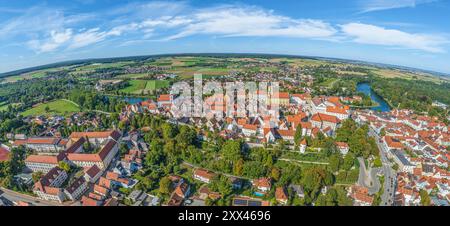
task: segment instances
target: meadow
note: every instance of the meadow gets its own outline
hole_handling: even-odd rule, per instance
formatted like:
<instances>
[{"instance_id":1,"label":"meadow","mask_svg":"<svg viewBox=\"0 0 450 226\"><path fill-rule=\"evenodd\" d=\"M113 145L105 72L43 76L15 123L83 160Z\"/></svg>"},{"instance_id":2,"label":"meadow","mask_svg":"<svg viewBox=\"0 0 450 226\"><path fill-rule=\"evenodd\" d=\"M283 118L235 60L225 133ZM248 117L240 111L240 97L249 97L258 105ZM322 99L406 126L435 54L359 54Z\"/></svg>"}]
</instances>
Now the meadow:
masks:
<instances>
[{"instance_id":1,"label":"meadow","mask_svg":"<svg viewBox=\"0 0 450 226\"><path fill-rule=\"evenodd\" d=\"M71 102L66 100L60 99L61 100L57 100L37 105L32 108L25 111L21 113L21 115L26 116L50 115L57 114L62 114L66 115L71 113L78 112L81 110L78 106ZM49 111L47 112L45 107L49 107Z\"/></svg>"}]
</instances>

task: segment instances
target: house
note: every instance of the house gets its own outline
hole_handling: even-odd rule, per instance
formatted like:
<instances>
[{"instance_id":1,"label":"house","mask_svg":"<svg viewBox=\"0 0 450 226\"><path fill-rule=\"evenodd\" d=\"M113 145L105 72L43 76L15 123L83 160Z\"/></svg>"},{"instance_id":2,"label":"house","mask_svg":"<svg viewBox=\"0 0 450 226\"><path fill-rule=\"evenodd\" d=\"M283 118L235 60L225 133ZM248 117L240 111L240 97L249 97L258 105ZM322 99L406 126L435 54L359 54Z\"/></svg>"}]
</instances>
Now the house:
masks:
<instances>
[{"instance_id":1,"label":"house","mask_svg":"<svg viewBox=\"0 0 450 226\"><path fill-rule=\"evenodd\" d=\"M275 197L278 203L285 205L286 205L288 201L288 197L286 192L284 188L282 187L277 187L275 193Z\"/></svg>"},{"instance_id":2,"label":"house","mask_svg":"<svg viewBox=\"0 0 450 226\"><path fill-rule=\"evenodd\" d=\"M368 195L368 189L365 187L363 187L358 185L354 185L350 187L349 191L349 195L354 201L354 205L357 206L371 206L373 202L374 198L374 197Z\"/></svg>"},{"instance_id":3,"label":"house","mask_svg":"<svg viewBox=\"0 0 450 226\"><path fill-rule=\"evenodd\" d=\"M346 155L348 153L349 149L349 145L347 143L343 142L336 142L336 144L335 142L336 146L342 155Z\"/></svg>"},{"instance_id":4,"label":"house","mask_svg":"<svg viewBox=\"0 0 450 226\"><path fill-rule=\"evenodd\" d=\"M91 166L93 167L86 167L84 170L85 174L84 175L85 180L88 182L92 183L96 183L96 182L99 178L101 176L102 172L98 166L96 165Z\"/></svg>"},{"instance_id":5,"label":"house","mask_svg":"<svg viewBox=\"0 0 450 226\"><path fill-rule=\"evenodd\" d=\"M91 132L73 132L69 137L69 143L70 145L78 140L82 138L87 138L91 144L94 144L95 146L99 146L107 141L111 139L118 142L121 137L122 136L120 132L116 130L107 130L109 131Z\"/></svg>"},{"instance_id":6,"label":"house","mask_svg":"<svg viewBox=\"0 0 450 226\"><path fill-rule=\"evenodd\" d=\"M93 154L83 153L68 153L67 158L70 163L79 167L91 167L96 164L99 169L106 169L112 161L113 157L117 154L119 149L118 144L114 139L106 140L106 143L101 149L98 153Z\"/></svg>"},{"instance_id":7,"label":"house","mask_svg":"<svg viewBox=\"0 0 450 226\"><path fill-rule=\"evenodd\" d=\"M270 101L272 102L269 104L276 104L280 106L288 106L290 101L289 93L285 92L277 92L279 93L275 93L272 95Z\"/></svg>"},{"instance_id":8,"label":"house","mask_svg":"<svg viewBox=\"0 0 450 226\"><path fill-rule=\"evenodd\" d=\"M88 188L88 184L84 178L85 177L79 177L71 184L66 188L65 187L64 192L69 199L73 201L77 200L86 192Z\"/></svg>"},{"instance_id":9,"label":"house","mask_svg":"<svg viewBox=\"0 0 450 226\"><path fill-rule=\"evenodd\" d=\"M306 151L307 143L306 139L303 139L300 143L300 153L304 154Z\"/></svg>"},{"instance_id":10,"label":"house","mask_svg":"<svg viewBox=\"0 0 450 226\"><path fill-rule=\"evenodd\" d=\"M260 179L256 179L252 180L252 185L259 191L264 193L268 192L271 188L271 179L269 178L258 178Z\"/></svg>"},{"instance_id":11,"label":"house","mask_svg":"<svg viewBox=\"0 0 450 226\"><path fill-rule=\"evenodd\" d=\"M83 196L81 200L82 206L101 206L103 202L104 201L94 199L87 196Z\"/></svg>"},{"instance_id":12,"label":"house","mask_svg":"<svg viewBox=\"0 0 450 226\"><path fill-rule=\"evenodd\" d=\"M177 184L174 190L171 195L169 200L167 204L169 206L181 206L184 200L189 196L190 192L190 188L189 184L182 179L180 179Z\"/></svg>"},{"instance_id":13,"label":"house","mask_svg":"<svg viewBox=\"0 0 450 226\"><path fill-rule=\"evenodd\" d=\"M295 131L296 130L276 130L278 134L279 137L285 141L287 141L291 143L294 143Z\"/></svg>"},{"instance_id":14,"label":"house","mask_svg":"<svg viewBox=\"0 0 450 226\"><path fill-rule=\"evenodd\" d=\"M161 107L171 105L173 100L173 95L167 94L161 94L158 98L157 103L158 101L158 107Z\"/></svg>"},{"instance_id":15,"label":"house","mask_svg":"<svg viewBox=\"0 0 450 226\"><path fill-rule=\"evenodd\" d=\"M37 182L33 185L33 193L37 195L40 198L49 201L54 201L63 202L65 198L64 191L60 186L64 183L68 176L66 172L62 169L58 167L54 167Z\"/></svg>"},{"instance_id":16,"label":"house","mask_svg":"<svg viewBox=\"0 0 450 226\"><path fill-rule=\"evenodd\" d=\"M95 184L94 187L94 193L98 194L104 197L108 196L110 191L109 189L99 185Z\"/></svg>"},{"instance_id":17,"label":"house","mask_svg":"<svg viewBox=\"0 0 450 226\"><path fill-rule=\"evenodd\" d=\"M57 167L60 161L64 161L65 157L64 153L61 153L56 156L36 155L32 155L28 156L25 160L25 163L26 167L34 172L42 172L46 173L48 172L55 167Z\"/></svg>"},{"instance_id":18,"label":"house","mask_svg":"<svg viewBox=\"0 0 450 226\"><path fill-rule=\"evenodd\" d=\"M65 149L65 142L63 139L56 137L32 137L25 140L17 140L13 143L12 147L17 147L23 145L28 148L33 150L38 153L56 154Z\"/></svg>"},{"instance_id":19,"label":"house","mask_svg":"<svg viewBox=\"0 0 450 226\"><path fill-rule=\"evenodd\" d=\"M324 129L328 127L330 127L333 131L337 128L341 121L340 119L335 116L321 113L315 113L311 118L311 120L312 126L320 129Z\"/></svg>"},{"instance_id":20,"label":"house","mask_svg":"<svg viewBox=\"0 0 450 226\"><path fill-rule=\"evenodd\" d=\"M350 115L349 108L348 106L340 107L334 107L328 106L326 109L326 114L334 116L341 120L343 120L348 119Z\"/></svg>"},{"instance_id":21,"label":"house","mask_svg":"<svg viewBox=\"0 0 450 226\"><path fill-rule=\"evenodd\" d=\"M197 180L201 181L205 183L209 183L216 175L213 173L203 169L196 169L193 174L193 178Z\"/></svg>"},{"instance_id":22,"label":"house","mask_svg":"<svg viewBox=\"0 0 450 226\"><path fill-rule=\"evenodd\" d=\"M385 150L390 151L388 150L398 149L400 150L404 148L403 144L397 139L391 136L384 136L382 140L382 143L385 149Z\"/></svg>"},{"instance_id":23,"label":"house","mask_svg":"<svg viewBox=\"0 0 450 226\"><path fill-rule=\"evenodd\" d=\"M248 124L244 124L242 129L242 133L246 136L248 137L255 136L256 136L258 128L257 125Z\"/></svg>"},{"instance_id":24,"label":"house","mask_svg":"<svg viewBox=\"0 0 450 226\"><path fill-rule=\"evenodd\" d=\"M6 148L2 146L0 146L0 162L8 161L10 157L10 151Z\"/></svg>"},{"instance_id":25,"label":"house","mask_svg":"<svg viewBox=\"0 0 450 226\"><path fill-rule=\"evenodd\" d=\"M294 192L296 196L300 198L304 198L304 191L302 186L300 185L290 185L289 188L291 188L293 192Z\"/></svg>"},{"instance_id":26,"label":"house","mask_svg":"<svg viewBox=\"0 0 450 226\"><path fill-rule=\"evenodd\" d=\"M393 159L398 165L400 170L404 172L413 173L413 170L415 166L412 164L410 162L401 151L396 149L391 149L390 152Z\"/></svg>"}]
</instances>

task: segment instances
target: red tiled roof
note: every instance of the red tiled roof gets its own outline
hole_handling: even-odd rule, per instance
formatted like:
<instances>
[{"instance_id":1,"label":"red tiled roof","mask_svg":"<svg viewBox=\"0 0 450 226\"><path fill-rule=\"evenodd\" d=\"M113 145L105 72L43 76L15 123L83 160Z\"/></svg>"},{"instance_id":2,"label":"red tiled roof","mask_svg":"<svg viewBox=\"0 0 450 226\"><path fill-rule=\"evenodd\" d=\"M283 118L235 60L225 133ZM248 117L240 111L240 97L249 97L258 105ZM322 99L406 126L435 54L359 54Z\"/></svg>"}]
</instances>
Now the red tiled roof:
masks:
<instances>
[{"instance_id":1,"label":"red tiled roof","mask_svg":"<svg viewBox=\"0 0 450 226\"><path fill-rule=\"evenodd\" d=\"M257 126L255 125L249 124L245 124L244 123L243 128L248 130L252 130L256 131L257 130Z\"/></svg>"},{"instance_id":2,"label":"red tiled roof","mask_svg":"<svg viewBox=\"0 0 450 226\"><path fill-rule=\"evenodd\" d=\"M276 200L281 201L287 201L288 198L286 193L284 189L285 188L279 187L277 187L276 190L275 194Z\"/></svg>"},{"instance_id":3,"label":"red tiled roof","mask_svg":"<svg viewBox=\"0 0 450 226\"><path fill-rule=\"evenodd\" d=\"M295 131L293 130L277 130L278 134L282 137L294 137L295 135Z\"/></svg>"},{"instance_id":4,"label":"red tiled roof","mask_svg":"<svg viewBox=\"0 0 450 226\"><path fill-rule=\"evenodd\" d=\"M16 140L13 142L13 146L19 146L27 144L27 139L22 139L24 140Z\"/></svg>"},{"instance_id":5,"label":"red tiled roof","mask_svg":"<svg viewBox=\"0 0 450 226\"><path fill-rule=\"evenodd\" d=\"M33 155L28 156L25 160L25 162L43 163L52 164L58 164L58 162L63 160L64 159L64 155L62 154L55 156Z\"/></svg>"},{"instance_id":6,"label":"red tiled roof","mask_svg":"<svg viewBox=\"0 0 450 226\"><path fill-rule=\"evenodd\" d=\"M325 121L335 123L339 123L340 121L340 119L335 116L319 113L317 113L313 115L311 119L313 121L319 121L317 122Z\"/></svg>"},{"instance_id":7,"label":"red tiled roof","mask_svg":"<svg viewBox=\"0 0 450 226\"><path fill-rule=\"evenodd\" d=\"M108 171L106 174L106 179L113 180L117 181L119 177L119 174L118 174L114 172Z\"/></svg>"},{"instance_id":8,"label":"red tiled roof","mask_svg":"<svg viewBox=\"0 0 450 226\"><path fill-rule=\"evenodd\" d=\"M215 176L215 174L206 170L202 169L197 169L194 171L194 175L197 175L204 178L211 179Z\"/></svg>"},{"instance_id":9,"label":"red tiled roof","mask_svg":"<svg viewBox=\"0 0 450 226\"><path fill-rule=\"evenodd\" d=\"M108 179L104 177L100 177L98 184L103 187L107 188L111 188L111 180Z\"/></svg>"},{"instance_id":10,"label":"red tiled roof","mask_svg":"<svg viewBox=\"0 0 450 226\"><path fill-rule=\"evenodd\" d=\"M67 154L67 158L71 161L91 162L102 162L110 152L117 142L113 140L109 140L105 146L101 149L99 153L95 154L75 153L69 153Z\"/></svg>"},{"instance_id":11,"label":"red tiled roof","mask_svg":"<svg viewBox=\"0 0 450 226\"><path fill-rule=\"evenodd\" d=\"M403 148L403 144L401 144L398 140L394 140L391 136L385 136L385 140L388 146L389 147L393 148L397 148L401 149Z\"/></svg>"},{"instance_id":12,"label":"red tiled roof","mask_svg":"<svg viewBox=\"0 0 450 226\"><path fill-rule=\"evenodd\" d=\"M83 137L92 138L106 138L111 137L115 140L117 141L120 137L121 135L119 131L115 130L110 130L110 131L92 132L73 132L70 136L70 138L74 139Z\"/></svg>"},{"instance_id":13,"label":"red tiled roof","mask_svg":"<svg viewBox=\"0 0 450 226\"><path fill-rule=\"evenodd\" d=\"M274 93L273 97L277 97L278 95L278 99L289 99L289 93L287 92L280 92L278 93Z\"/></svg>"},{"instance_id":14,"label":"red tiled roof","mask_svg":"<svg viewBox=\"0 0 450 226\"><path fill-rule=\"evenodd\" d=\"M28 138L27 141L28 144L45 144L54 145L58 144L61 139L62 138L48 137L37 137L33 138Z\"/></svg>"},{"instance_id":15,"label":"red tiled roof","mask_svg":"<svg viewBox=\"0 0 450 226\"><path fill-rule=\"evenodd\" d=\"M336 107L332 107L328 106L326 110L326 111L331 113L342 114L346 115L347 114L347 110L344 108Z\"/></svg>"},{"instance_id":16,"label":"red tiled roof","mask_svg":"<svg viewBox=\"0 0 450 226\"><path fill-rule=\"evenodd\" d=\"M271 182L270 178L261 178L257 179L254 179L252 182L254 186L259 187L265 187L270 188L271 186Z\"/></svg>"},{"instance_id":17,"label":"red tiled roof","mask_svg":"<svg viewBox=\"0 0 450 226\"><path fill-rule=\"evenodd\" d=\"M93 166L87 169L86 169L85 173L90 177L92 178L96 176L97 174L101 172L101 171L98 167L98 166L94 164Z\"/></svg>"},{"instance_id":18,"label":"red tiled roof","mask_svg":"<svg viewBox=\"0 0 450 226\"><path fill-rule=\"evenodd\" d=\"M347 143L343 142L336 142L336 146L340 148L348 148L349 147Z\"/></svg>"},{"instance_id":19,"label":"red tiled roof","mask_svg":"<svg viewBox=\"0 0 450 226\"><path fill-rule=\"evenodd\" d=\"M99 194L106 196L108 194L109 190L109 189L106 188L96 184L94 186L94 191Z\"/></svg>"},{"instance_id":20,"label":"red tiled roof","mask_svg":"<svg viewBox=\"0 0 450 226\"><path fill-rule=\"evenodd\" d=\"M166 102L171 101L171 95L169 94L163 94L159 96L158 101L159 102Z\"/></svg>"},{"instance_id":21,"label":"red tiled roof","mask_svg":"<svg viewBox=\"0 0 450 226\"><path fill-rule=\"evenodd\" d=\"M87 196L83 196L81 200L83 206L98 206L100 205L99 201L96 200L88 197Z\"/></svg>"},{"instance_id":22,"label":"red tiled roof","mask_svg":"<svg viewBox=\"0 0 450 226\"><path fill-rule=\"evenodd\" d=\"M0 147L0 162L9 160L10 152L6 149L2 147Z\"/></svg>"}]
</instances>

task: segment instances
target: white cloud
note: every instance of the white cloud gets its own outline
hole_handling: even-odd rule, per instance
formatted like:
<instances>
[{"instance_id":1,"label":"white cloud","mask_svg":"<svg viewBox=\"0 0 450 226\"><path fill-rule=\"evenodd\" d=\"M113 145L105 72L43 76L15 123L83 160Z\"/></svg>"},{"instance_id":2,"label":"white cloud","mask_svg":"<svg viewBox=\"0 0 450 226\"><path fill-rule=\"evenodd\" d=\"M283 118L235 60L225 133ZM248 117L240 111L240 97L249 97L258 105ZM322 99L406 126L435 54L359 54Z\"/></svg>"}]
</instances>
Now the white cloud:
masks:
<instances>
[{"instance_id":1,"label":"white cloud","mask_svg":"<svg viewBox=\"0 0 450 226\"><path fill-rule=\"evenodd\" d=\"M446 51L441 46L449 41L445 38L437 35L433 35L409 33L398 30L385 28L367 24L357 23L348 23L340 26L343 33L355 42L365 44L370 44L405 48L410 49L422 50L423 51L435 53L441 53Z\"/></svg>"},{"instance_id":2,"label":"white cloud","mask_svg":"<svg viewBox=\"0 0 450 226\"><path fill-rule=\"evenodd\" d=\"M377 11L393 9L402 8L413 8L417 6L417 5L429 3L437 1L438 0L363 0L361 5L362 5L362 13Z\"/></svg>"},{"instance_id":3,"label":"white cloud","mask_svg":"<svg viewBox=\"0 0 450 226\"><path fill-rule=\"evenodd\" d=\"M56 30L51 31L50 36L47 40L43 41L35 40L29 41L28 43L31 48L36 50L38 52L49 52L54 50L58 48L68 42L72 37L72 30L70 29L66 29L67 30L65 30L61 32L54 31Z\"/></svg>"},{"instance_id":4,"label":"white cloud","mask_svg":"<svg viewBox=\"0 0 450 226\"><path fill-rule=\"evenodd\" d=\"M270 36L286 37L307 38L320 38L329 37L337 32L330 24L320 20L304 19L294 19L287 17L273 14L273 12L253 7L244 7L227 6L223 7L204 9L187 17L192 18L187 25L182 28L180 32L167 38L170 39L175 39L197 34L208 34L230 36L257 36L261 37Z\"/></svg>"}]
</instances>

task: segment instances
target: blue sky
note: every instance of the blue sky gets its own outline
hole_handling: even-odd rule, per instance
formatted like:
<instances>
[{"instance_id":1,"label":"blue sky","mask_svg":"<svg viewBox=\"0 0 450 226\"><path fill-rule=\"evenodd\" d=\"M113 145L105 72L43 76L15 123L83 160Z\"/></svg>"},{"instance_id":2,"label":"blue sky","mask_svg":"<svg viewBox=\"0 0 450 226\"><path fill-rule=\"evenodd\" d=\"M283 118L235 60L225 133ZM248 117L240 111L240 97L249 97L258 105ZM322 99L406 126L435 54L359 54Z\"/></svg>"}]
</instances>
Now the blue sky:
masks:
<instances>
[{"instance_id":1,"label":"blue sky","mask_svg":"<svg viewBox=\"0 0 450 226\"><path fill-rule=\"evenodd\" d=\"M268 53L306 55L352 59L408 66L450 73L450 0L284 0L208 1L202 0L180 1L121 1L113 0L33 1L29 0L17 1L0 0L0 72L8 71L50 63L75 59L126 56L168 53L200 53L207 52Z\"/></svg>"}]
</instances>

